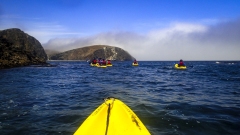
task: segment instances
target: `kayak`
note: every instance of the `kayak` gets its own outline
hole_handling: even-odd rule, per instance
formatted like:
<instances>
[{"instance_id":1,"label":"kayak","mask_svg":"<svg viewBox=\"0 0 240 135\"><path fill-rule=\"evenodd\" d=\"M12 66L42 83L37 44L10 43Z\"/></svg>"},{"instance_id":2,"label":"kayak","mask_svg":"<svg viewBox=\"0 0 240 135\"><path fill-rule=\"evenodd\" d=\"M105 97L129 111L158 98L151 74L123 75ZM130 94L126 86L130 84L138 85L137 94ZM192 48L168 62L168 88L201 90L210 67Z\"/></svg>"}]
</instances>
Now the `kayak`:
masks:
<instances>
[{"instance_id":1,"label":"kayak","mask_svg":"<svg viewBox=\"0 0 240 135\"><path fill-rule=\"evenodd\" d=\"M138 63L132 63L133 66L138 66Z\"/></svg>"},{"instance_id":2,"label":"kayak","mask_svg":"<svg viewBox=\"0 0 240 135\"><path fill-rule=\"evenodd\" d=\"M112 66L112 64L107 64L107 66Z\"/></svg>"},{"instance_id":3,"label":"kayak","mask_svg":"<svg viewBox=\"0 0 240 135\"><path fill-rule=\"evenodd\" d=\"M108 66L105 65L101 65L97 63L96 66L100 68L106 68Z\"/></svg>"},{"instance_id":4,"label":"kayak","mask_svg":"<svg viewBox=\"0 0 240 135\"><path fill-rule=\"evenodd\" d=\"M175 64L175 68L178 69L187 69L187 67L185 66L180 66L179 68L178 64Z\"/></svg>"},{"instance_id":5,"label":"kayak","mask_svg":"<svg viewBox=\"0 0 240 135\"><path fill-rule=\"evenodd\" d=\"M102 68L106 68L108 66L104 65L100 65L96 67Z\"/></svg>"},{"instance_id":6,"label":"kayak","mask_svg":"<svg viewBox=\"0 0 240 135\"><path fill-rule=\"evenodd\" d=\"M74 134L75 135L150 135L150 133L137 116L129 107L120 100L119 99L111 98L107 98L104 103L101 104L82 124L77 130Z\"/></svg>"},{"instance_id":7,"label":"kayak","mask_svg":"<svg viewBox=\"0 0 240 135\"><path fill-rule=\"evenodd\" d=\"M94 64L92 63L89 65L93 66L97 66L98 63Z\"/></svg>"}]
</instances>

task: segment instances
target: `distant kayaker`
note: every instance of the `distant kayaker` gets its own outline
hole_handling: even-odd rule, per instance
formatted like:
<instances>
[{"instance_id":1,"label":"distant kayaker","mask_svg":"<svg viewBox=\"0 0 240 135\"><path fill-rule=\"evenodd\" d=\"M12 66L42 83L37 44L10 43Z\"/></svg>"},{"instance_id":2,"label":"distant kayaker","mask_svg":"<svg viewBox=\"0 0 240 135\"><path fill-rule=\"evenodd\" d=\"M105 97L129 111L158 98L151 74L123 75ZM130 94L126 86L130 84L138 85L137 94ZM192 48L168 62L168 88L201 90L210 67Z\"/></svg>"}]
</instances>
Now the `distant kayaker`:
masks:
<instances>
[{"instance_id":1,"label":"distant kayaker","mask_svg":"<svg viewBox=\"0 0 240 135\"><path fill-rule=\"evenodd\" d=\"M134 64L137 64L137 62L135 58L134 60Z\"/></svg>"},{"instance_id":2,"label":"distant kayaker","mask_svg":"<svg viewBox=\"0 0 240 135\"><path fill-rule=\"evenodd\" d=\"M98 61L94 58L92 62L92 64L96 64L97 62Z\"/></svg>"},{"instance_id":3,"label":"distant kayaker","mask_svg":"<svg viewBox=\"0 0 240 135\"><path fill-rule=\"evenodd\" d=\"M99 58L99 64L102 65L103 63L103 59Z\"/></svg>"},{"instance_id":4,"label":"distant kayaker","mask_svg":"<svg viewBox=\"0 0 240 135\"><path fill-rule=\"evenodd\" d=\"M109 60L107 60L107 64L111 65L111 61Z\"/></svg>"},{"instance_id":5,"label":"distant kayaker","mask_svg":"<svg viewBox=\"0 0 240 135\"><path fill-rule=\"evenodd\" d=\"M178 67L183 66L185 66L182 59L180 59L178 66Z\"/></svg>"},{"instance_id":6,"label":"distant kayaker","mask_svg":"<svg viewBox=\"0 0 240 135\"><path fill-rule=\"evenodd\" d=\"M106 60L104 59L103 58L102 65L106 65Z\"/></svg>"}]
</instances>

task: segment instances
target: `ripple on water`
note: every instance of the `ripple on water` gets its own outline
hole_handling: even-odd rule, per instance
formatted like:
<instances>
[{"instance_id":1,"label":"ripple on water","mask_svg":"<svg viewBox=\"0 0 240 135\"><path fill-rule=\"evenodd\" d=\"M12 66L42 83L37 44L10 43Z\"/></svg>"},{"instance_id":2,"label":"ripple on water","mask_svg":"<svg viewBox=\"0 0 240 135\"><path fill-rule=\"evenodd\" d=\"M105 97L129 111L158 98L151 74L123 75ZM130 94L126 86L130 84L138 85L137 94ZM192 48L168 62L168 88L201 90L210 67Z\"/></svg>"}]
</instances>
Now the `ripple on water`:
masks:
<instances>
[{"instance_id":1,"label":"ripple on water","mask_svg":"<svg viewBox=\"0 0 240 135\"><path fill-rule=\"evenodd\" d=\"M84 62L51 62L56 67L26 67L0 70L0 83L1 87L0 94L0 126L1 134L43 134L73 134L74 132L93 110L94 110L103 102L103 98L108 97L115 97L120 99L126 103L139 117L153 135L166 134L203 134L207 135L218 134L238 134L239 130L238 126L240 121L239 116L240 108L239 63L229 64L210 62L185 62L189 68L186 70L175 70L173 66L175 62L141 62L138 67L132 67L130 62L113 62L114 66L104 69L91 67Z\"/></svg>"}]
</instances>

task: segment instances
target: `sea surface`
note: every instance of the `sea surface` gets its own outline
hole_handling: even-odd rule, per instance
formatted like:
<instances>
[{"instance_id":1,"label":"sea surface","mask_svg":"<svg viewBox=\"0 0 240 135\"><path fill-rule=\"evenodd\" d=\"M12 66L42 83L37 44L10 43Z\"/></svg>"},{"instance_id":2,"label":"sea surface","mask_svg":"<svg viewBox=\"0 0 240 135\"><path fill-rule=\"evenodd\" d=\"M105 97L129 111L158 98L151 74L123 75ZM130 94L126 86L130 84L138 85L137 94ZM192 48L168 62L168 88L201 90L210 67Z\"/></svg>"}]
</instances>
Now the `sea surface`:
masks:
<instances>
[{"instance_id":1,"label":"sea surface","mask_svg":"<svg viewBox=\"0 0 240 135\"><path fill-rule=\"evenodd\" d=\"M99 105L103 103L103 99L107 97L114 97L120 99L130 107L138 116L152 135L240 135L240 61L184 61L187 66L187 70L180 70L174 69L174 65L178 61L140 61L138 67L132 67L131 61L119 62L113 61L113 67L103 68L91 67L86 61L48 61L55 66L49 67L43 67L33 66L5 69L0 70L0 135L70 135L74 133L81 124Z\"/></svg>"}]
</instances>

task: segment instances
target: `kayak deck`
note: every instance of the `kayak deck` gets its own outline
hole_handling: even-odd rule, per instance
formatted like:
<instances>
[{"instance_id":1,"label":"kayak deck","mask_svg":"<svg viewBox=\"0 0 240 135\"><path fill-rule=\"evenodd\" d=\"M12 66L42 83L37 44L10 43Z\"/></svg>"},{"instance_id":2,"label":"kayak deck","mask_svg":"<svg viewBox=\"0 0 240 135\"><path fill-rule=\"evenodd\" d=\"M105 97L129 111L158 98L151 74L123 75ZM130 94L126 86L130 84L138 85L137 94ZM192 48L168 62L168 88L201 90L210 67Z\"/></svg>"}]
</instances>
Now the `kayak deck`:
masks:
<instances>
[{"instance_id":1,"label":"kayak deck","mask_svg":"<svg viewBox=\"0 0 240 135\"><path fill-rule=\"evenodd\" d=\"M149 131L146 128L134 112L125 104L121 101L117 99L113 98L107 98L104 103L99 106L82 124L74 134L75 135L126 135L150 135Z\"/></svg>"},{"instance_id":2,"label":"kayak deck","mask_svg":"<svg viewBox=\"0 0 240 135\"><path fill-rule=\"evenodd\" d=\"M138 66L138 63L132 63L133 66Z\"/></svg>"},{"instance_id":3,"label":"kayak deck","mask_svg":"<svg viewBox=\"0 0 240 135\"><path fill-rule=\"evenodd\" d=\"M178 69L187 69L187 67L185 66L178 66L178 64L175 64L175 68Z\"/></svg>"}]
</instances>

